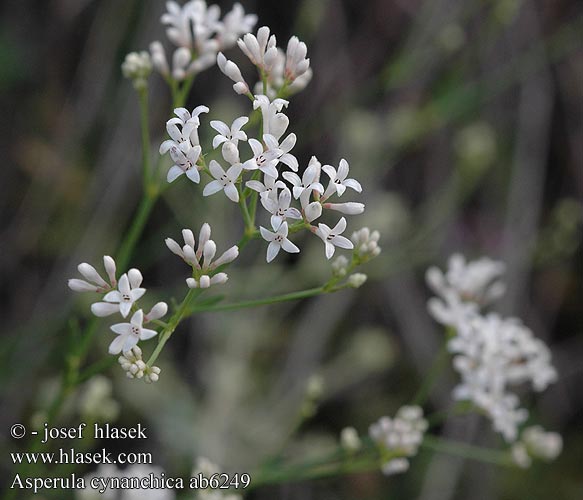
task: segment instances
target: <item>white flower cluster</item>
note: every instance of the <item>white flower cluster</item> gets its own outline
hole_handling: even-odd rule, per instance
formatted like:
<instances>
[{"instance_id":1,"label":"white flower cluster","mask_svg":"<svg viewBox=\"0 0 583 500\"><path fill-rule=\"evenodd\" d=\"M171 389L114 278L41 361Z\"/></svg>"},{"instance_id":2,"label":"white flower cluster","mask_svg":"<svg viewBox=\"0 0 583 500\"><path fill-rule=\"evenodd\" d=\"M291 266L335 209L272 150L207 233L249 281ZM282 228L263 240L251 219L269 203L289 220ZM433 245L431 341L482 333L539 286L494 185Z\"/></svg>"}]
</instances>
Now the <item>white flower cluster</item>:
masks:
<instances>
[{"instance_id":1,"label":"white flower cluster","mask_svg":"<svg viewBox=\"0 0 583 500\"><path fill-rule=\"evenodd\" d=\"M145 50L141 52L134 52L127 54L123 64L122 65L122 72L125 77L133 81L134 87L138 90L145 88L147 85L147 79L152 71L152 62L149 55Z\"/></svg>"},{"instance_id":2,"label":"white flower cluster","mask_svg":"<svg viewBox=\"0 0 583 500\"><path fill-rule=\"evenodd\" d=\"M142 350L136 345L124 352L118 359L119 364L126 373L128 378L143 378L146 383L153 383L159 381L160 368L156 366L149 366L142 360Z\"/></svg>"},{"instance_id":3,"label":"white flower cluster","mask_svg":"<svg viewBox=\"0 0 583 500\"><path fill-rule=\"evenodd\" d=\"M216 272L219 267L232 262L238 257L239 251L237 246L235 245L226 250L219 258L213 261L217 250L215 242L210 239L211 233L211 228L208 223L204 223L199 234L198 248L195 251L195 240L194 233L189 229L183 229L182 234L185 244L181 247L175 240L168 238L165 240L166 244L171 251L182 258L186 263L192 267L193 276L186 279L187 284L189 288L200 288L204 289L216 284L224 284L228 279L227 273L221 272Z\"/></svg>"},{"instance_id":4,"label":"white flower cluster","mask_svg":"<svg viewBox=\"0 0 583 500\"><path fill-rule=\"evenodd\" d=\"M158 41L151 43L150 48L151 57L154 68L165 77L180 81L197 74L214 65L219 51L233 47L240 36L252 30L257 21L257 16L253 14L245 14L243 7L238 2L220 21L220 8L216 5L207 6L205 0L191 0L180 6L176 1L170 1L166 4L167 12L162 15L161 22L167 26L166 31L167 38L176 46L172 54L172 65L169 64L163 45Z\"/></svg>"},{"instance_id":5,"label":"white flower cluster","mask_svg":"<svg viewBox=\"0 0 583 500\"><path fill-rule=\"evenodd\" d=\"M389 458L382 464L382 472L386 475L390 475L405 472L409 467L408 457L414 456L417 452L428 426L427 422L423 417L423 409L418 406L403 406L397 412L395 418L383 417L369 427L369 435L381 449L381 456Z\"/></svg>"},{"instance_id":6,"label":"white flower cluster","mask_svg":"<svg viewBox=\"0 0 583 500\"><path fill-rule=\"evenodd\" d=\"M263 143L254 138L249 138L241 129L248 121L247 117L238 117L230 126L218 120L211 121L210 126L219 133L213 139L213 148L221 146L222 157L230 166L225 170L216 159L210 161L207 173L214 179L205 186L202 196L208 196L221 191L233 202L243 202L247 192L255 191L259 193L260 202L270 218L270 228L260 227L261 236L268 242L267 261L271 262L281 250L296 254L300 249L288 238L290 231L289 221L297 221L298 229L307 228L324 242L326 256L329 260L334 255L336 247L352 249L355 244L342 235L348 224L343 216L332 228L324 223L313 226L313 222L320 218L325 209L348 215L361 214L364 210L364 204L356 202L330 203L330 197L342 196L348 188L360 193L362 188L359 182L349 177L349 165L343 158L337 169L329 165L322 166L314 155L300 178L297 172L299 167L298 161L291 151L296 142L296 136L292 133L281 139L289 125L289 118L281 111L289 102L282 99L269 100L266 95L257 95L254 99L254 108L261 110L263 123ZM168 172L167 180L171 182L184 173L194 183L200 183L200 172L206 168L202 159L198 133L200 112L208 112L208 107L200 106L190 113L184 108L175 109L177 117L167 121L167 129L171 139L164 141L159 149L161 154L169 152L175 163ZM362 255L370 257L378 255L378 232L363 232L356 237ZM241 160L240 142L247 142L250 149L247 159ZM323 171L329 179L325 189L320 180ZM291 170L280 173L277 167L281 164ZM244 179L246 172L252 172L248 181ZM298 208L291 206L293 200L298 200Z\"/></svg>"},{"instance_id":7,"label":"white flower cluster","mask_svg":"<svg viewBox=\"0 0 583 500\"><path fill-rule=\"evenodd\" d=\"M312 78L312 71L310 67L310 61L307 57L307 45L293 35L288 42L286 52L278 48L275 35L270 33L269 27L263 26L257 32L257 36L247 32L237 43L243 52L256 67L260 78L254 87L254 94L265 94L272 99L284 94L290 95L303 90ZM239 94L250 94L250 88L237 65L219 52L217 62L222 72L234 82L233 89Z\"/></svg>"},{"instance_id":8,"label":"white flower cluster","mask_svg":"<svg viewBox=\"0 0 583 500\"><path fill-rule=\"evenodd\" d=\"M557 458L562 450L562 438L559 433L545 431L541 426L531 426L523 429L520 440L513 444L512 449L512 456L516 464L524 468L530 467L533 458L545 461L551 461Z\"/></svg>"},{"instance_id":9,"label":"white flower cluster","mask_svg":"<svg viewBox=\"0 0 583 500\"><path fill-rule=\"evenodd\" d=\"M535 337L531 331L516 318L503 318L493 313L486 315L480 314L480 306L501 295L505 287L499 280L505 268L502 263L486 259L468 263L459 255L455 255L450 259L448 271L444 274L438 268L429 268L426 276L428 284L440 297L429 300L429 311L438 322L454 330L456 335L448 341L448 350L454 355L453 366L463 379L453 392L454 399L471 401L491 418L495 430L501 433L507 441L514 441L518 434L518 426L528 418L528 410L521 408L518 396L511 391L510 387L529 382L535 391L542 391L558 377L551 363L551 353L545 343Z\"/></svg>"},{"instance_id":10,"label":"white flower cluster","mask_svg":"<svg viewBox=\"0 0 583 500\"><path fill-rule=\"evenodd\" d=\"M99 317L109 316L119 312L124 319L134 310L129 322L113 324L110 328L118 336L110 343L109 352L115 354L128 351L141 340L147 340L157 335L157 331L149 329L143 327L144 323L159 319L167 313L168 308L165 302L157 302L145 316L143 310L138 307L138 301L144 296L146 289L141 287L143 279L141 272L134 268L125 273L117 281L116 276L116 265L114 259L109 256L104 256L103 260L109 282L104 279L93 266L87 263L79 263L78 270L85 280L77 279L69 279L68 284L71 290L78 292L90 292L105 293L101 302L94 303L91 307L93 314Z\"/></svg>"}]
</instances>

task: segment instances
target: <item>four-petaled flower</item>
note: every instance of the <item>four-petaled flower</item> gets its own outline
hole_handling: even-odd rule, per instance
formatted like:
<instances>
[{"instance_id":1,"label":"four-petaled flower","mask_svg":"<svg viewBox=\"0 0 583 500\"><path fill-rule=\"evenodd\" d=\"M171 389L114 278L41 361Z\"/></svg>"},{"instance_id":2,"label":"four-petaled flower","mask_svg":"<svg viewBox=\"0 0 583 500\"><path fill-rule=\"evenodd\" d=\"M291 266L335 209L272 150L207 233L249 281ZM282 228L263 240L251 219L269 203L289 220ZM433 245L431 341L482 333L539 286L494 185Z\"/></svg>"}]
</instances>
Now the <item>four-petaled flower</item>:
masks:
<instances>
[{"instance_id":1,"label":"four-petaled flower","mask_svg":"<svg viewBox=\"0 0 583 500\"><path fill-rule=\"evenodd\" d=\"M362 192L362 188L360 184L357 180L351 178L347 178L349 171L349 165L345 159L341 159L338 170L329 165L324 165L322 169L330 178L330 182L324 194L324 198L328 198L331 194L336 193L339 197L344 193L347 187L349 187L358 192Z\"/></svg>"},{"instance_id":2,"label":"four-petaled flower","mask_svg":"<svg viewBox=\"0 0 583 500\"><path fill-rule=\"evenodd\" d=\"M276 194L276 190L284 188L285 184L280 180L275 177L270 176L266 174L263 179L263 182L256 180L251 180L246 182L246 186L251 189L259 193L261 197L271 197Z\"/></svg>"},{"instance_id":3,"label":"four-petaled flower","mask_svg":"<svg viewBox=\"0 0 583 500\"><path fill-rule=\"evenodd\" d=\"M107 316L119 311L124 318L127 317L134 303L142 297L147 290L140 287L143 278L139 270L135 269L130 269L129 273L124 273L120 278L118 284L118 289L109 292L103 298L103 302L94 303L91 307L92 312L97 316Z\"/></svg>"},{"instance_id":4,"label":"four-petaled flower","mask_svg":"<svg viewBox=\"0 0 583 500\"><path fill-rule=\"evenodd\" d=\"M341 236L346 228L346 220L343 216L336 225L332 229L325 224L321 223L318 224L318 228L314 233L324 241L326 256L329 260L334 255L335 247L338 247L346 249L353 249L353 243L345 237Z\"/></svg>"},{"instance_id":5,"label":"four-petaled flower","mask_svg":"<svg viewBox=\"0 0 583 500\"><path fill-rule=\"evenodd\" d=\"M235 184L243 168L241 164L236 164L230 167L226 172L216 160L211 160L209 164L209 168L211 175L216 179L205 186L203 193L203 196L209 196L221 190L223 190L228 198L234 202L239 202L239 194Z\"/></svg>"},{"instance_id":6,"label":"four-petaled flower","mask_svg":"<svg viewBox=\"0 0 583 500\"><path fill-rule=\"evenodd\" d=\"M325 191L322 185L319 181L320 167L319 162L313 157L301 178L296 174L292 172L285 172L282 174L285 179L293 185L292 191L294 198L298 199L302 194L306 193L310 194L312 191L316 191L321 194Z\"/></svg>"},{"instance_id":7,"label":"four-petaled flower","mask_svg":"<svg viewBox=\"0 0 583 500\"><path fill-rule=\"evenodd\" d=\"M272 214L271 219L271 224L274 229L279 228L280 224L288 218L295 219L301 219L302 215L298 209L290 207L291 199L291 193L288 188L283 188L278 197L275 196L271 197L266 196L261 198L261 202L265 209Z\"/></svg>"},{"instance_id":8,"label":"four-petaled flower","mask_svg":"<svg viewBox=\"0 0 583 500\"><path fill-rule=\"evenodd\" d=\"M259 169L265 174L275 178L278 178L278 172L276 166L282 153L281 149L270 149L264 150L262 143L255 139L249 139L248 143L253 151L254 157L243 163L242 167L247 170L254 170Z\"/></svg>"},{"instance_id":9,"label":"four-petaled flower","mask_svg":"<svg viewBox=\"0 0 583 500\"><path fill-rule=\"evenodd\" d=\"M274 232L268 230L263 227L260 227L261 234L264 239L269 242L266 257L267 262L271 262L278 254L281 248L289 253L296 253L301 252L299 248L287 238L289 229L288 228L287 222L282 222L277 229L274 227Z\"/></svg>"},{"instance_id":10,"label":"four-petaled flower","mask_svg":"<svg viewBox=\"0 0 583 500\"><path fill-rule=\"evenodd\" d=\"M118 323L111 326L111 330L119 336L111 342L109 349L109 353L114 355L128 351L137 344L139 340L147 340L157 335L158 331L143 328L143 311L140 309L133 314L129 323Z\"/></svg>"},{"instance_id":11,"label":"four-petaled flower","mask_svg":"<svg viewBox=\"0 0 583 500\"><path fill-rule=\"evenodd\" d=\"M210 126L218 132L220 133L214 137L212 145L216 149L221 144L227 142L231 142L237 146L239 140L247 141L247 135L240 129L249 121L248 117L242 116L233 121L231 127L222 121L214 120L210 122Z\"/></svg>"},{"instance_id":12,"label":"four-petaled flower","mask_svg":"<svg viewBox=\"0 0 583 500\"><path fill-rule=\"evenodd\" d=\"M173 145L170 149L170 154L175 164L169 170L167 176L167 181L172 182L181 175L185 174L193 183L200 183L200 175L196 164L200 156L201 150L201 146L196 146L192 147L190 144L184 143L177 147Z\"/></svg>"},{"instance_id":13,"label":"four-petaled flower","mask_svg":"<svg viewBox=\"0 0 583 500\"><path fill-rule=\"evenodd\" d=\"M269 150L280 150L281 154L278 158L279 162L283 163L296 173L298 169L298 161L296 157L290 153L291 149L295 146L297 138L295 134L291 133L286 137L280 145L278 141L272 134L265 134L263 138Z\"/></svg>"}]
</instances>

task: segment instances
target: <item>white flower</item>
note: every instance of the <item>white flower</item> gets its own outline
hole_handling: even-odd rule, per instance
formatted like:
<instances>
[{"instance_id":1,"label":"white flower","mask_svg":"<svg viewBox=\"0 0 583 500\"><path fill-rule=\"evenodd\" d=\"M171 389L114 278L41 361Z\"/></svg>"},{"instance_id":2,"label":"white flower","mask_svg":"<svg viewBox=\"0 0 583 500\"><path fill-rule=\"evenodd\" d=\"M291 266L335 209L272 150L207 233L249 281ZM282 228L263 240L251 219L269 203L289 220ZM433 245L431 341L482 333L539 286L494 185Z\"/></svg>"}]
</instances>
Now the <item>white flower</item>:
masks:
<instances>
[{"instance_id":1,"label":"white flower","mask_svg":"<svg viewBox=\"0 0 583 500\"><path fill-rule=\"evenodd\" d=\"M144 51L140 52L132 52L126 55L126 57L122 66L122 72L125 77L132 80L135 88L138 89L144 88L147 84L147 78L152 71L152 61L148 52Z\"/></svg>"},{"instance_id":2,"label":"white flower","mask_svg":"<svg viewBox=\"0 0 583 500\"><path fill-rule=\"evenodd\" d=\"M502 433L506 441L514 441L517 436L517 426L526 420L529 412L519 407L519 398L509 390L513 386L530 382L535 390L541 391L558 377L550 362L550 352L544 343L534 337L531 331L516 319L504 319L494 313L484 316L470 312L464 319L461 315L455 326L458 334L448 342L448 350L454 354L454 367L461 376L461 382L454 390L455 399L471 400L475 405L484 410L492 420L494 429Z\"/></svg>"},{"instance_id":3,"label":"white flower","mask_svg":"<svg viewBox=\"0 0 583 500\"><path fill-rule=\"evenodd\" d=\"M228 48L234 46L239 36L251 32L251 31L257 22L257 15L253 14L245 14L244 10L240 3L235 3L231 11L230 11L224 16L222 24L217 27L217 39L221 48Z\"/></svg>"},{"instance_id":4,"label":"white flower","mask_svg":"<svg viewBox=\"0 0 583 500\"><path fill-rule=\"evenodd\" d=\"M272 134L264 134L264 140L269 150L280 150L281 154L278 158L279 162L283 163L296 173L298 169L298 161L296 157L289 153L296 143L297 138L295 134L291 132L280 145L277 139Z\"/></svg>"},{"instance_id":5,"label":"white flower","mask_svg":"<svg viewBox=\"0 0 583 500\"><path fill-rule=\"evenodd\" d=\"M253 109L261 109L263 121L263 135L268 134L274 136L276 140L279 140L289 125L289 119L285 114L281 113L282 107L287 107L289 103L288 101L280 98L277 98L272 101L265 95L255 95L255 99L253 103Z\"/></svg>"},{"instance_id":6,"label":"white flower","mask_svg":"<svg viewBox=\"0 0 583 500\"><path fill-rule=\"evenodd\" d=\"M382 470L385 475L389 475L406 471L409 466L409 462L406 457L410 457L416 454L423 440L424 433L427 429L428 425L427 421L423 418L423 412L421 408L417 406L405 406L400 408L394 418L386 417L381 418L369 427L369 434L372 439L383 450L402 455L403 456L393 458L383 465Z\"/></svg>"},{"instance_id":7,"label":"white flower","mask_svg":"<svg viewBox=\"0 0 583 500\"><path fill-rule=\"evenodd\" d=\"M173 110L177 117L169 119L166 125L167 131L171 138L163 142L159 149L160 154L164 154L174 146L178 147L184 143L188 143L192 146L199 146L198 128L200 125L200 114L209 112L209 107L201 105L193 109L192 114L185 108L177 108Z\"/></svg>"},{"instance_id":8,"label":"white flower","mask_svg":"<svg viewBox=\"0 0 583 500\"><path fill-rule=\"evenodd\" d=\"M193 183L200 183L200 176L198 168L196 164L200 157L201 151L201 146L195 146L193 147L189 144L183 143L180 147L172 146L169 151L172 159L175 163L169 170L167 174L167 182L171 183L184 173Z\"/></svg>"},{"instance_id":9,"label":"white flower","mask_svg":"<svg viewBox=\"0 0 583 500\"><path fill-rule=\"evenodd\" d=\"M258 29L257 36L250 33L245 34L242 39L237 42L240 48L255 66L261 69L269 71L275 60L277 53L276 40L275 35L270 35L270 29L265 26Z\"/></svg>"},{"instance_id":10,"label":"white flower","mask_svg":"<svg viewBox=\"0 0 583 500\"><path fill-rule=\"evenodd\" d=\"M120 323L112 325L110 329L119 336L113 340L109 347L110 354L118 354L123 351L128 351L137 344L139 340L147 340L157 335L157 331L143 328L142 326L143 320L143 313L141 309L133 314L129 323Z\"/></svg>"},{"instance_id":11,"label":"white flower","mask_svg":"<svg viewBox=\"0 0 583 500\"><path fill-rule=\"evenodd\" d=\"M288 42L286 53L285 72L285 79L292 83L297 78L305 74L310 65L310 60L305 57L307 54L307 47L305 43L300 41L296 36L292 36Z\"/></svg>"},{"instance_id":12,"label":"white flower","mask_svg":"<svg viewBox=\"0 0 583 500\"><path fill-rule=\"evenodd\" d=\"M246 182L246 186L251 189L259 193L261 197L272 197L276 195L278 189L285 188L285 184L280 180L277 180L277 178L264 174L263 182L256 180L251 180Z\"/></svg>"},{"instance_id":13,"label":"white flower","mask_svg":"<svg viewBox=\"0 0 583 500\"><path fill-rule=\"evenodd\" d=\"M426 275L427 284L439 295L444 296L449 290L453 290L462 300L475 302L482 305L487 304L500 297L505 292L505 285L498 279L503 275L505 268L504 263L485 257L468 263L461 254L454 254L449 259L447 272L445 274L436 267L429 268Z\"/></svg>"},{"instance_id":14,"label":"white flower","mask_svg":"<svg viewBox=\"0 0 583 500\"><path fill-rule=\"evenodd\" d=\"M362 446L362 443L357 431L352 427L346 427L341 430L340 436L340 443L342 447L346 450L350 452L354 452L360 450Z\"/></svg>"},{"instance_id":15,"label":"white flower","mask_svg":"<svg viewBox=\"0 0 583 500\"><path fill-rule=\"evenodd\" d=\"M116 268L115 261L109 256L104 256L103 259L104 264L110 283L107 283L96 270L94 267L86 263L82 263L78 265L78 270L86 280L74 279L68 279L68 285L71 290L78 292L105 292L111 289L117 285L116 276L115 278Z\"/></svg>"},{"instance_id":16,"label":"white flower","mask_svg":"<svg viewBox=\"0 0 583 500\"><path fill-rule=\"evenodd\" d=\"M170 73L165 51L160 41L155 41L150 44L150 48L151 60L154 68L165 77L168 77Z\"/></svg>"},{"instance_id":17,"label":"white flower","mask_svg":"<svg viewBox=\"0 0 583 500\"><path fill-rule=\"evenodd\" d=\"M345 159L341 159L338 170L329 165L325 165L321 168L330 178L329 184L324 194L324 198L328 198L331 194L335 193L340 197L348 187L358 192L362 192L362 188L359 182L351 178L347 178L349 171L349 166Z\"/></svg>"},{"instance_id":18,"label":"white flower","mask_svg":"<svg viewBox=\"0 0 583 500\"><path fill-rule=\"evenodd\" d=\"M92 304L91 309L94 314L101 317L110 315L119 311L124 318L127 317L134 303L142 297L147 290L139 287L142 281L142 276L138 269L129 269L131 270L121 276L118 285L118 290L114 290L107 293L103 298L104 302L100 302Z\"/></svg>"},{"instance_id":19,"label":"white flower","mask_svg":"<svg viewBox=\"0 0 583 500\"><path fill-rule=\"evenodd\" d=\"M294 198L297 199L303 196L308 199L313 190L321 194L325 191L322 185L319 181L320 169L320 165L316 158L313 156L308 165L301 178L295 172L283 172L282 177L293 185L292 190Z\"/></svg>"},{"instance_id":20,"label":"white flower","mask_svg":"<svg viewBox=\"0 0 583 500\"><path fill-rule=\"evenodd\" d=\"M167 1L166 6L168 11L161 16L161 22L168 26L166 33L169 39L176 45L180 47L193 48L193 40L191 24L192 19L191 14L192 2L189 2L182 7L176 1Z\"/></svg>"},{"instance_id":21,"label":"white flower","mask_svg":"<svg viewBox=\"0 0 583 500\"><path fill-rule=\"evenodd\" d=\"M283 188L278 197L270 197L266 196L261 198L261 202L265 209L272 214L271 219L271 224L274 229L278 228L280 224L288 218L295 219L302 219L302 214L296 208L290 207L291 199L291 193L288 188Z\"/></svg>"},{"instance_id":22,"label":"white flower","mask_svg":"<svg viewBox=\"0 0 583 500\"><path fill-rule=\"evenodd\" d=\"M142 349L137 345L134 346L123 352L118 361L123 370L125 371L128 378L137 378L139 379L143 377L147 366L142 357Z\"/></svg>"},{"instance_id":23,"label":"white flower","mask_svg":"<svg viewBox=\"0 0 583 500\"><path fill-rule=\"evenodd\" d=\"M237 94L245 94L249 93L249 87L244 79L238 66L232 61L227 59L223 54L219 52L217 56L217 63L222 73L235 82L233 88Z\"/></svg>"},{"instance_id":24,"label":"white flower","mask_svg":"<svg viewBox=\"0 0 583 500\"><path fill-rule=\"evenodd\" d=\"M245 116L241 116L233 121L231 127L222 121L214 120L210 122L210 126L218 132L220 133L214 137L212 145L216 149L221 143L230 142L237 145L239 140L247 141L247 135L240 129L250 120Z\"/></svg>"},{"instance_id":25,"label":"white flower","mask_svg":"<svg viewBox=\"0 0 583 500\"><path fill-rule=\"evenodd\" d=\"M257 139L249 139L248 143L252 150L254 157L243 163L242 167L247 170L254 170L259 169L265 174L275 178L278 178L278 172L276 166L278 162L278 158L281 154L281 150L278 149L274 150L264 150L263 146Z\"/></svg>"},{"instance_id":26,"label":"white flower","mask_svg":"<svg viewBox=\"0 0 583 500\"><path fill-rule=\"evenodd\" d=\"M261 226L260 229L261 234L264 239L269 242L266 258L267 262L271 262L277 255L281 249L289 253L297 253L301 250L287 238L288 234L288 227L287 222L282 222L277 228L273 228L275 232L270 231Z\"/></svg>"},{"instance_id":27,"label":"white flower","mask_svg":"<svg viewBox=\"0 0 583 500\"><path fill-rule=\"evenodd\" d=\"M214 194L222 189L225 194L232 202L239 202L239 193L235 184L243 168L241 164L232 165L226 172L216 160L211 160L209 164L209 171L215 180L206 185L203 191L203 196L208 196Z\"/></svg>"},{"instance_id":28,"label":"white flower","mask_svg":"<svg viewBox=\"0 0 583 500\"><path fill-rule=\"evenodd\" d=\"M334 255L335 247L338 247L346 249L352 249L353 245L350 240L341 235L346 228L346 220L343 216L336 225L332 228L322 223L318 223L318 228L314 233L321 238L325 244L326 257L329 259Z\"/></svg>"}]
</instances>

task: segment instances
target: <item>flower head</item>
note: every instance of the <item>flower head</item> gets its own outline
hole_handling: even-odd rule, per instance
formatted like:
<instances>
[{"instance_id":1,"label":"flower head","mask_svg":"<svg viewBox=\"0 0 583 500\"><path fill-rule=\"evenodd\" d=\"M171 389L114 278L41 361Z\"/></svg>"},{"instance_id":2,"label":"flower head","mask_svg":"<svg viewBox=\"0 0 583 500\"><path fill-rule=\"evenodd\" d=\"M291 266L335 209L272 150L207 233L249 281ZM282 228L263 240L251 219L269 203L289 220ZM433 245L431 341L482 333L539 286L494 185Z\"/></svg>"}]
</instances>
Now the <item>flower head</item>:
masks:
<instances>
[{"instance_id":1,"label":"flower head","mask_svg":"<svg viewBox=\"0 0 583 500\"><path fill-rule=\"evenodd\" d=\"M232 202L239 202L239 193L236 186L236 183L243 168L241 164L232 165L226 172L217 161L212 160L209 164L209 171L215 180L206 185L203 192L203 196L208 196L214 194L219 191L223 190L225 194Z\"/></svg>"},{"instance_id":2,"label":"flower head","mask_svg":"<svg viewBox=\"0 0 583 500\"><path fill-rule=\"evenodd\" d=\"M289 229L288 228L287 222L283 221L277 228L273 227L275 232L265 229L264 227L260 227L261 234L264 239L269 242L266 257L267 262L271 262L277 255L281 249L289 253L296 253L301 252L299 248L287 238Z\"/></svg>"},{"instance_id":3,"label":"flower head","mask_svg":"<svg viewBox=\"0 0 583 500\"><path fill-rule=\"evenodd\" d=\"M103 302L94 303L91 307L92 312L97 316L107 316L115 313L119 311L124 318L127 317L134 303L142 297L146 293L146 288L140 288L143 279L139 270L135 269L130 269L129 273L124 273L120 278L118 284L118 289L108 292L103 298Z\"/></svg>"},{"instance_id":4,"label":"flower head","mask_svg":"<svg viewBox=\"0 0 583 500\"><path fill-rule=\"evenodd\" d=\"M346 249L353 249L353 243L348 239L341 235L346 228L346 220L343 216L336 225L332 228L322 223L318 223L318 228L314 233L321 238L325 245L326 258L330 259L335 254L335 247L338 247Z\"/></svg>"},{"instance_id":5,"label":"flower head","mask_svg":"<svg viewBox=\"0 0 583 500\"><path fill-rule=\"evenodd\" d=\"M110 354L118 354L123 351L128 351L137 344L139 340L147 340L157 335L157 331L143 328L143 313L141 309L133 314L129 323L121 323L115 324L110 327L113 332L119 336L111 342L109 349Z\"/></svg>"}]
</instances>

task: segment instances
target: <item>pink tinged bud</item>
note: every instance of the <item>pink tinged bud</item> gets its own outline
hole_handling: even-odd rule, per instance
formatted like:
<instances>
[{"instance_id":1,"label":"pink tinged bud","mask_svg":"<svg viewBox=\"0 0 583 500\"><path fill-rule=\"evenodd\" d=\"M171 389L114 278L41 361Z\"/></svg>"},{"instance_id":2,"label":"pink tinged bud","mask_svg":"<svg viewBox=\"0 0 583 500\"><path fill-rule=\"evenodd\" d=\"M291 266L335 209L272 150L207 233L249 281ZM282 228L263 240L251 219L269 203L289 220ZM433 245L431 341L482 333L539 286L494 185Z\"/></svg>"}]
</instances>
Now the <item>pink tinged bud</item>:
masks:
<instances>
[{"instance_id":1,"label":"pink tinged bud","mask_svg":"<svg viewBox=\"0 0 583 500\"><path fill-rule=\"evenodd\" d=\"M68 279L68 285L70 289L76 292L95 292L99 291L99 287L98 287L83 280L77 279Z\"/></svg>"},{"instance_id":2,"label":"pink tinged bud","mask_svg":"<svg viewBox=\"0 0 583 500\"><path fill-rule=\"evenodd\" d=\"M227 282L228 278L227 274L225 273L218 273L210 279L210 285L221 284L223 284Z\"/></svg>"},{"instance_id":3,"label":"pink tinged bud","mask_svg":"<svg viewBox=\"0 0 583 500\"><path fill-rule=\"evenodd\" d=\"M104 287L108 288L109 286L103 279L99 274L94 267L89 264L85 263L78 264L78 270L83 276L85 278L90 282L94 283L100 286L100 287Z\"/></svg>"},{"instance_id":4,"label":"pink tinged bud","mask_svg":"<svg viewBox=\"0 0 583 500\"><path fill-rule=\"evenodd\" d=\"M338 211L344 214L351 215L355 215L363 213L365 208L364 204L356 202L348 202L344 203L326 203L322 206L327 209Z\"/></svg>"},{"instance_id":5,"label":"pink tinged bud","mask_svg":"<svg viewBox=\"0 0 583 500\"><path fill-rule=\"evenodd\" d=\"M235 245L226 251L213 263L212 267L213 269L221 265L229 263L233 261L237 258L239 254L239 248Z\"/></svg>"},{"instance_id":6,"label":"pink tinged bud","mask_svg":"<svg viewBox=\"0 0 583 500\"><path fill-rule=\"evenodd\" d=\"M149 313L145 316L144 321L150 321L159 319L166 315L168 308L167 304L164 302L159 302L153 306Z\"/></svg>"},{"instance_id":7,"label":"pink tinged bud","mask_svg":"<svg viewBox=\"0 0 583 500\"><path fill-rule=\"evenodd\" d=\"M104 256L103 259L105 269L110 281L111 285L114 286L117 284L116 275L116 266L115 262L113 258L109 256Z\"/></svg>"},{"instance_id":8,"label":"pink tinged bud","mask_svg":"<svg viewBox=\"0 0 583 500\"><path fill-rule=\"evenodd\" d=\"M185 244L189 246L194 248L195 244L195 238L193 232L189 229L182 229L182 234Z\"/></svg>"},{"instance_id":9,"label":"pink tinged bud","mask_svg":"<svg viewBox=\"0 0 583 500\"><path fill-rule=\"evenodd\" d=\"M170 238L165 238L165 242L170 251L179 256L184 259L184 256L181 248L179 244L174 240Z\"/></svg>"},{"instance_id":10,"label":"pink tinged bud","mask_svg":"<svg viewBox=\"0 0 583 500\"><path fill-rule=\"evenodd\" d=\"M111 315L120 311L119 304L108 303L106 302L99 302L91 305L91 310L94 315L99 317L103 317Z\"/></svg>"},{"instance_id":11,"label":"pink tinged bud","mask_svg":"<svg viewBox=\"0 0 583 500\"><path fill-rule=\"evenodd\" d=\"M143 277L141 273L138 269L133 268L128 271L128 277L131 288L138 288L141 284L143 280Z\"/></svg>"},{"instance_id":12,"label":"pink tinged bud","mask_svg":"<svg viewBox=\"0 0 583 500\"><path fill-rule=\"evenodd\" d=\"M249 88L247 84L243 82L239 82L235 84L234 83L233 88L237 94L242 95L249 93Z\"/></svg>"}]
</instances>

